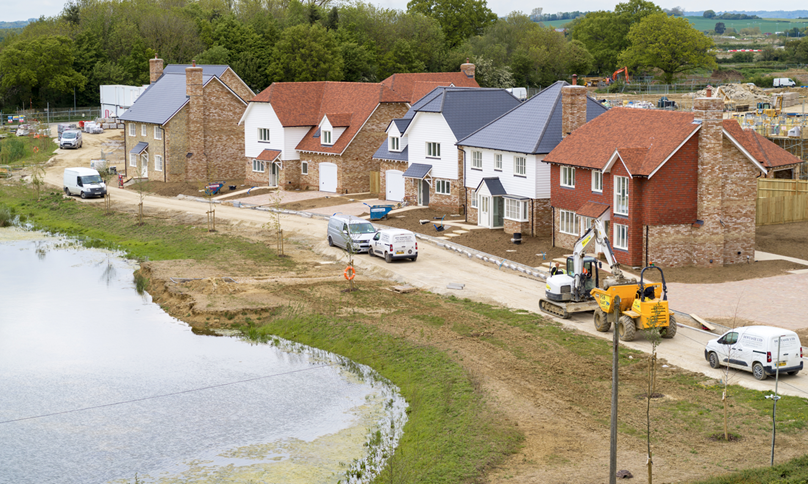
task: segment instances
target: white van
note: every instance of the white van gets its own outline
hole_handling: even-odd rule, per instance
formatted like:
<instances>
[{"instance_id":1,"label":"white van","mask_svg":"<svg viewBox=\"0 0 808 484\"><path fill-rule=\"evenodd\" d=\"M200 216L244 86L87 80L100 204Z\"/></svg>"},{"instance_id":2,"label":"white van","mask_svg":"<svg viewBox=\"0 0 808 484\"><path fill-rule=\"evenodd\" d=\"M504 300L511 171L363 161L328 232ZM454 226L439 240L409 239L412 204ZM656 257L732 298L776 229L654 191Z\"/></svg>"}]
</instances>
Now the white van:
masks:
<instances>
[{"instance_id":1,"label":"white van","mask_svg":"<svg viewBox=\"0 0 808 484\"><path fill-rule=\"evenodd\" d=\"M778 87L792 87L796 86L796 82L793 80L789 78L775 78L773 82L773 87L777 88Z\"/></svg>"},{"instance_id":2,"label":"white van","mask_svg":"<svg viewBox=\"0 0 808 484\"><path fill-rule=\"evenodd\" d=\"M355 216L347 215L338 212L330 217L327 230L327 238L329 246L337 246L348 251L348 245L350 240L350 250L354 253L359 253L368 251L371 239L376 232L376 230L370 222Z\"/></svg>"},{"instance_id":3,"label":"white van","mask_svg":"<svg viewBox=\"0 0 808 484\"><path fill-rule=\"evenodd\" d=\"M400 229L386 229L378 232L374 235L370 245L369 254L371 256L377 255L385 258L388 263L395 259L409 259L416 261L418 254L418 248L415 236L411 231Z\"/></svg>"},{"instance_id":4,"label":"white van","mask_svg":"<svg viewBox=\"0 0 808 484\"><path fill-rule=\"evenodd\" d=\"M724 366L752 372L756 379L763 380L774 374L779 366L780 374L796 375L803 367L801 343L798 336L795 332L779 328L764 326L750 326L733 329L723 334L720 338L711 340L706 344L704 356L712 368L718 368ZM778 356L778 339L779 341L779 359Z\"/></svg>"},{"instance_id":5,"label":"white van","mask_svg":"<svg viewBox=\"0 0 808 484\"><path fill-rule=\"evenodd\" d=\"M77 167L79 168L66 168L64 172L63 185L64 183L64 191L67 196L74 195L79 195L84 199L90 197L102 196L106 195L107 188L96 169Z\"/></svg>"}]
</instances>

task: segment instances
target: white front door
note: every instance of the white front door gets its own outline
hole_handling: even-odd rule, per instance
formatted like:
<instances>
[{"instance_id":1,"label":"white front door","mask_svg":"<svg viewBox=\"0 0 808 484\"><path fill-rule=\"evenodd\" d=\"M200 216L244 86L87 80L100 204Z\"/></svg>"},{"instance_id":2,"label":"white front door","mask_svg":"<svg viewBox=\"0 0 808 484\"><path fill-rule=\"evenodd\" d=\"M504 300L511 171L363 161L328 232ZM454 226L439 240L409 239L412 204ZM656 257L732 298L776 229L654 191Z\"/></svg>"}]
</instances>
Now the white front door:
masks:
<instances>
[{"instance_id":1,"label":"white front door","mask_svg":"<svg viewBox=\"0 0 808 484\"><path fill-rule=\"evenodd\" d=\"M277 163L271 162L269 165L269 187L277 187L279 180L279 167Z\"/></svg>"},{"instance_id":2,"label":"white front door","mask_svg":"<svg viewBox=\"0 0 808 484\"><path fill-rule=\"evenodd\" d=\"M491 197L479 195L478 198L478 225L484 227L491 228Z\"/></svg>"},{"instance_id":3,"label":"white front door","mask_svg":"<svg viewBox=\"0 0 808 484\"><path fill-rule=\"evenodd\" d=\"M337 192L337 165L333 163L319 163L319 190L325 192Z\"/></svg>"},{"instance_id":4,"label":"white front door","mask_svg":"<svg viewBox=\"0 0 808 484\"><path fill-rule=\"evenodd\" d=\"M389 201L403 201L405 192L404 180L402 171L394 170L388 170L385 172L386 192L385 199Z\"/></svg>"},{"instance_id":5,"label":"white front door","mask_svg":"<svg viewBox=\"0 0 808 484\"><path fill-rule=\"evenodd\" d=\"M148 153L143 153L141 157L141 177L146 178L148 177L148 166L149 158Z\"/></svg>"}]
</instances>

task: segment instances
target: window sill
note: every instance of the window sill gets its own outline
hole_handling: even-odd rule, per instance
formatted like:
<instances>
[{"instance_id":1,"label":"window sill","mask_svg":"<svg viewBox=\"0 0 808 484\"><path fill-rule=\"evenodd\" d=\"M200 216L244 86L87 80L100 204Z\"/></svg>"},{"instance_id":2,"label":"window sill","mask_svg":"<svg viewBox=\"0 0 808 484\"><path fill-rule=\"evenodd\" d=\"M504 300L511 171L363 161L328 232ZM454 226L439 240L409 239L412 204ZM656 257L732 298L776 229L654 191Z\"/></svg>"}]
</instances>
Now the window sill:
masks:
<instances>
[{"instance_id":1,"label":"window sill","mask_svg":"<svg viewBox=\"0 0 808 484\"><path fill-rule=\"evenodd\" d=\"M476 171L481 171L484 169L480 168L471 167L470 169Z\"/></svg>"},{"instance_id":2,"label":"window sill","mask_svg":"<svg viewBox=\"0 0 808 484\"><path fill-rule=\"evenodd\" d=\"M628 252L628 248L625 248L617 247L615 245L614 249L623 252Z\"/></svg>"},{"instance_id":3,"label":"window sill","mask_svg":"<svg viewBox=\"0 0 808 484\"><path fill-rule=\"evenodd\" d=\"M575 186L572 186L560 185L560 188L571 189L575 189Z\"/></svg>"},{"instance_id":4,"label":"window sill","mask_svg":"<svg viewBox=\"0 0 808 484\"><path fill-rule=\"evenodd\" d=\"M628 218L628 214L627 213L625 214L614 212L613 215L619 217L625 218L626 219Z\"/></svg>"},{"instance_id":5,"label":"window sill","mask_svg":"<svg viewBox=\"0 0 808 484\"><path fill-rule=\"evenodd\" d=\"M601 190L592 190L592 193L601 194L604 192Z\"/></svg>"},{"instance_id":6,"label":"window sill","mask_svg":"<svg viewBox=\"0 0 808 484\"><path fill-rule=\"evenodd\" d=\"M561 231L559 228L559 233L567 235L575 236L578 237L578 234L576 233L572 233Z\"/></svg>"},{"instance_id":7,"label":"window sill","mask_svg":"<svg viewBox=\"0 0 808 484\"><path fill-rule=\"evenodd\" d=\"M497 172L501 172L504 170L495 168L494 171Z\"/></svg>"},{"instance_id":8,"label":"window sill","mask_svg":"<svg viewBox=\"0 0 808 484\"><path fill-rule=\"evenodd\" d=\"M503 216L504 220L512 221L518 223L526 223L530 221L525 219L523 220L510 218Z\"/></svg>"},{"instance_id":9,"label":"window sill","mask_svg":"<svg viewBox=\"0 0 808 484\"><path fill-rule=\"evenodd\" d=\"M527 178L527 176L525 175L514 174L513 176L519 178Z\"/></svg>"},{"instance_id":10,"label":"window sill","mask_svg":"<svg viewBox=\"0 0 808 484\"><path fill-rule=\"evenodd\" d=\"M429 159L439 160L442 158L438 157L433 157L427 156L424 158Z\"/></svg>"},{"instance_id":11,"label":"window sill","mask_svg":"<svg viewBox=\"0 0 808 484\"><path fill-rule=\"evenodd\" d=\"M265 144L269 144L272 142L270 141L265 141L259 140L256 142Z\"/></svg>"}]
</instances>

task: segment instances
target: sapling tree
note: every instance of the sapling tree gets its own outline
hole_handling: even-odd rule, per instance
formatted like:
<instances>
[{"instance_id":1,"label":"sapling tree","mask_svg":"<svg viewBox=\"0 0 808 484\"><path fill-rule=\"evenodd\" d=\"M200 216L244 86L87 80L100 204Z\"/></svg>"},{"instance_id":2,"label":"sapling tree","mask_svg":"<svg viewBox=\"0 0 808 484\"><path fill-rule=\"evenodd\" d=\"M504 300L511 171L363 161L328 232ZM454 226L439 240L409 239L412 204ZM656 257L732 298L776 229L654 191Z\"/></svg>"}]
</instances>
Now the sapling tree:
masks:
<instances>
[{"instance_id":1,"label":"sapling tree","mask_svg":"<svg viewBox=\"0 0 808 484\"><path fill-rule=\"evenodd\" d=\"M144 154L137 157L136 173L134 178L135 182L135 187L138 193L139 200L138 209L138 225L143 225L143 210L145 197L149 179L148 180L147 165L148 161L147 154Z\"/></svg>"},{"instance_id":2,"label":"sapling tree","mask_svg":"<svg viewBox=\"0 0 808 484\"><path fill-rule=\"evenodd\" d=\"M663 324L667 319L666 309L660 302L652 306L652 312L649 321L649 327L646 332L646 336L650 341L652 345L651 353L648 358L648 367L646 401L646 423L647 463L648 483L652 484L652 479L653 461L651 447L651 418L650 413L651 399L655 397L656 391L656 378L657 348L660 343L662 335Z\"/></svg>"},{"instance_id":3,"label":"sapling tree","mask_svg":"<svg viewBox=\"0 0 808 484\"><path fill-rule=\"evenodd\" d=\"M283 195L280 188L278 188L270 193L268 206L274 209L271 213L270 220L265 226L270 232L270 233L275 235L276 239L277 252L280 256L284 256L283 231L281 219L281 204L283 199Z\"/></svg>"}]
</instances>

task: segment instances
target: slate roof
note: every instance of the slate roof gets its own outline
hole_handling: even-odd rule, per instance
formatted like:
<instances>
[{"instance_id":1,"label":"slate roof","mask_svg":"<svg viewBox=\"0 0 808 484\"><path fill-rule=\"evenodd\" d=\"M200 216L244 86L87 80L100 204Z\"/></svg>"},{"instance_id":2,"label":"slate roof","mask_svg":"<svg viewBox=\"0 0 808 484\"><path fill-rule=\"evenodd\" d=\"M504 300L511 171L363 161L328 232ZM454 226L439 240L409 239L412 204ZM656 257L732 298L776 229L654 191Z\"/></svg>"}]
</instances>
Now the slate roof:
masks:
<instances>
[{"instance_id":1,"label":"slate roof","mask_svg":"<svg viewBox=\"0 0 808 484\"><path fill-rule=\"evenodd\" d=\"M266 161L271 162L276 160L281 153L281 150L276 150L264 149L255 159L262 161Z\"/></svg>"},{"instance_id":2,"label":"slate roof","mask_svg":"<svg viewBox=\"0 0 808 484\"><path fill-rule=\"evenodd\" d=\"M401 152L393 152L389 151L387 141L385 140L373 155L372 159L378 159L395 161L399 161L408 162L408 146L404 147Z\"/></svg>"},{"instance_id":3,"label":"slate roof","mask_svg":"<svg viewBox=\"0 0 808 484\"><path fill-rule=\"evenodd\" d=\"M737 120L731 119L723 120L723 127L729 134L733 138L737 141L759 162L767 169L776 168L801 163L800 159L769 140L752 129L742 129Z\"/></svg>"},{"instance_id":4,"label":"slate roof","mask_svg":"<svg viewBox=\"0 0 808 484\"><path fill-rule=\"evenodd\" d=\"M361 83L321 81L317 82L298 82L274 83L252 99L250 103L269 103L284 127L311 127L309 131L295 148L301 151L341 154L347 147L380 103L385 102L405 102L402 98L381 83ZM318 134L318 125L326 115L333 126L347 128L332 145L322 146Z\"/></svg>"},{"instance_id":5,"label":"slate roof","mask_svg":"<svg viewBox=\"0 0 808 484\"><path fill-rule=\"evenodd\" d=\"M188 101L186 93L186 82L185 71L180 74L164 74L159 80L152 84L138 97L130 108L119 117L120 120L157 124L164 124L180 110ZM214 76L203 74L203 85L207 84Z\"/></svg>"},{"instance_id":6,"label":"slate roof","mask_svg":"<svg viewBox=\"0 0 808 484\"><path fill-rule=\"evenodd\" d=\"M203 69L203 75L215 76L219 78L224 74L229 67L228 65L199 65L195 67L200 67ZM180 74L184 75L186 67L194 67L192 64L170 64L163 69L163 74Z\"/></svg>"},{"instance_id":7,"label":"slate roof","mask_svg":"<svg viewBox=\"0 0 808 484\"><path fill-rule=\"evenodd\" d=\"M562 141L562 115L561 88L570 84L565 81L558 81L542 91L458 142L457 145L529 154L547 154ZM606 112L608 109L587 95L587 122Z\"/></svg>"},{"instance_id":8,"label":"slate roof","mask_svg":"<svg viewBox=\"0 0 808 484\"><path fill-rule=\"evenodd\" d=\"M483 185L487 185L486 186L491 196L500 196L507 195L507 193L498 177L488 177L482 179L479 185L477 186L476 190L478 193Z\"/></svg>"},{"instance_id":9,"label":"slate roof","mask_svg":"<svg viewBox=\"0 0 808 484\"><path fill-rule=\"evenodd\" d=\"M422 84L416 87L418 83L432 83L432 89L438 85L442 86L471 87L477 88L480 86L473 77L469 77L464 73L459 71L457 72L433 73L396 73L381 82L386 86L412 105L430 90L424 90L429 86Z\"/></svg>"},{"instance_id":10,"label":"slate roof","mask_svg":"<svg viewBox=\"0 0 808 484\"><path fill-rule=\"evenodd\" d=\"M429 172L432 168L433 165L416 163L412 163L402 175L404 177L410 178L423 179Z\"/></svg>"},{"instance_id":11,"label":"slate roof","mask_svg":"<svg viewBox=\"0 0 808 484\"><path fill-rule=\"evenodd\" d=\"M130 151L131 154L140 154L148 148L148 144L147 142L143 142L141 141L136 144Z\"/></svg>"},{"instance_id":12,"label":"slate roof","mask_svg":"<svg viewBox=\"0 0 808 484\"><path fill-rule=\"evenodd\" d=\"M676 112L627 108L613 108L574 131L544 158L544 162L601 170L605 168L616 151L626 164L632 176L648 176L668 158L690 136L701 127L694 122L694 114L690 112Z\"/></svg>"}]
</instances>

